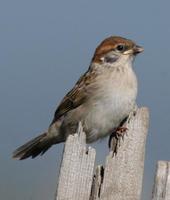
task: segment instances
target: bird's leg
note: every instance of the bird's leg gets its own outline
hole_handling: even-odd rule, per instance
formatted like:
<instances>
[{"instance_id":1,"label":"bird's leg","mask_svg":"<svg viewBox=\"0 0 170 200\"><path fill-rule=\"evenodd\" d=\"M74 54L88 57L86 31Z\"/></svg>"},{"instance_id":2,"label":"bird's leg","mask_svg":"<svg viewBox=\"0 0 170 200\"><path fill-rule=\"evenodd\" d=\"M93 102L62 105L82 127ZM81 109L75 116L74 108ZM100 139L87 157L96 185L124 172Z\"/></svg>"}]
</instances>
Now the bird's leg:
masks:
<instances>
[{"instance_id":1,"label":"bird's leg","mask_svg":"<svg viewBox=\"0 0 170 200\"><path fill-rule=\"evenodd\" d=\"M124 135L127 133L128 129L129 128L125 127L121 126L123 127L119 127L115 130L117 137L121 137L124 141Z\"/></svg>"},{"instance_id":2,"label":"bird's leg","mask_svg":"<svg viewBox=\"0 0 170 200\"><path fill-rule=\"evenodd\" d=\"M130 121L132 117L136 115L137 107L136 105L134 108L127 117L123 119L119 126L113 130L110 136L108 144L110 150L113 151L113 155L115 154L116 156L118 149L118 148L120 145L121 138L123 141L124 139L125 134L127 134L128 128L126 127L127 125Z\"/></svg>"},{"instance_id":3,"label":"bird's leg","mask_svg":"<svg viewBox=\"0 0 170 200\"><path fill-rule=\"evenodd\" d=\"M109 149L113 151L113 155L116 154L117 154L118 148L120 145L121 138L123 140L124 140L124 136L127 132L128 128L126 127L125 126L126 120L127 122L128 117L124 119L120 124L120 126L114 129L110 136L108 146L109 144Z\"/></svg>"},{"instance_id":4,"label":"bird's leg","mask_svg":"<svg viewBox=\"0 0 170 200\"><path fill-rule=\"evenodd\" d=\"M120 144L119 138L115 131L113 131L110 136L109 138L108 145L110 150L113 151L113 156L115 154L116 156L118 148L118 147Z\"/></svg>"},{"instance_id":5,"label":"bird's leg","mask_svg":"<svg viewBox=\"0 0 170 200\"><path fill-rule=\"evenodd\" d=\"M119 127L115 129L110 136L109 141L109 147L111 151L112 149L113 153L113 154L117 154L118 148L120 145L121 138L123 140L124 140L124 136L126 133L128 129L129 128L123 127Z\"/></svg>"}]
</instances>

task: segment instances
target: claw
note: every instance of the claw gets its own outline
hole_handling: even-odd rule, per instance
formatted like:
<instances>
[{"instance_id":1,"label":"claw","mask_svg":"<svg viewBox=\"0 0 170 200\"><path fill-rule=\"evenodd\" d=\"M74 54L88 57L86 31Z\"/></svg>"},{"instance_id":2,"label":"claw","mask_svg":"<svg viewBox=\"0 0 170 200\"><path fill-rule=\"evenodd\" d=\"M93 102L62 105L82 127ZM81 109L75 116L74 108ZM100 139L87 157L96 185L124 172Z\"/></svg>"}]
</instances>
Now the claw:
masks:
<instances>
[{"instance_id":1,"label":"claw","mask_svg":"<svg viewBox=\"0 0 170 200\"><path fill-rule=\"evenodd\" d=\"M117 132L115 133L119 136L117 137L121 137L124 141L124 135L127 133L128 129L127 127L118 127L115 132Z\"/></svg>"},{"instance_id":2,"label":"claw","mask_svg":"<svg viewBox=\"0 0 170 200\"><path fill-rule=\"evenodd\" d=\"M117 154L118 148L119 146L120 148L120 143L121 139L124 140L124 136L127 132L128 128L126 127L122 127L124 126L120 127L119 127L113 131L113 132L110 136L108 145L109 145L110 150L114 151L113 152L113 156Z\"/></svg>"}]
</instances>

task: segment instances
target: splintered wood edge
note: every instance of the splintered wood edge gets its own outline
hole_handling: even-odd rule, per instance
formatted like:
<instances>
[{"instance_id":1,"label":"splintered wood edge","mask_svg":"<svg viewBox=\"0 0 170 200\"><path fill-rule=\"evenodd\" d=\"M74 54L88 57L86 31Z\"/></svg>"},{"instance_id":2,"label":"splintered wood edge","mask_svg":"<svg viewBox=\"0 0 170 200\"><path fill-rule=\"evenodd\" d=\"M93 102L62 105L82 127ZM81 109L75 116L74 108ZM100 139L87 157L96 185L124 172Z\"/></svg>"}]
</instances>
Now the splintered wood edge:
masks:
<instances>
[{"instance_id":1,"label":"splintered wood edge","mask_svg":"<svg viewBox=\"0 0 170 200\"><path fill-rule=\"evenodd\" d=\"M90 197L92 184L96 153L95 149L91 147L87 148L86 143L86 136L83 130L81 123L80 122L77 131L77 133L73 135L69 135L65 144L60 170L57 189L55 196L56 200L67 199L73 200L77 200L82 199L82 200L89 199ZM79 190L76 189L80 186Z\"/></svg>"},{"instance_id":2,"label":"splintered wood edge","mask_svg":"<svg viewBox=\"0 0 170 200\"><path fill-rule=\"evenodd\" d=\"M104 170L103 166L99 165L96 167L96 171L93 177L93 180L91 193L90 200L98 200L100 199L101 187L103 182L104 174Z\"/></svg>"},{"instance_id":3,"label":"splintered wood edge","mask_svg":"<svg viewBox=\"0 0 170 200\"><path fill-rule=\"evenodd\" d=\"M158 161L157 166L156 172L154 180L154 184L152 194L152 200L160 200L158 199L166 200L170 199L170 161Z\"/></svg>"}]
</instances>

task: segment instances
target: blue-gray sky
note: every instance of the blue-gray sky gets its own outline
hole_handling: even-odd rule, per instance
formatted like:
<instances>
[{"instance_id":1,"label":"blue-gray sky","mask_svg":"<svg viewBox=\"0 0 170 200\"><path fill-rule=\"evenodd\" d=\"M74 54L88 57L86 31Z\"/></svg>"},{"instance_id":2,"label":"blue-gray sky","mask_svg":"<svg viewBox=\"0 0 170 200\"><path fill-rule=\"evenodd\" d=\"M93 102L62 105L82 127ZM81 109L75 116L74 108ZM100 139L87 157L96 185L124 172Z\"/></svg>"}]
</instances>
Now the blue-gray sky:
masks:
<instances>
[{"instance_id":1,"label":"blue-gray sky","mask_svg":"<svg viewBox=\"0 0 170 200\"><path fill-rule=\"evenodd\" d=\"M84 1L74 0L75 1L33 0L26 1L20 0L1 0L0 13L0 105L0 125L1 129L0 134L1 138L0 145L0 195L3 200L13 199L14 200L40 200L53 199L55 190L63 148L63 145L57 145L48 151L43 157L39 157L33 160L29 159L21 162L11 159L11 154L14 149L28 140L45 130L48 126L53 116L54 110L67 91L72 87L82 73L87 69L96 46L106 37L112 35L120 35L134 40L145 48L144 53L138 56L135 62L135 70L139 80L139 85L138 104L148 106L150 110L150 124L149 135L147 140L144 183L143 200L149 199L151 192L153 181L153 177L157 160L170 160L170 147L169 143L170 139L170 65L170 14L169 10L170 6L170 2L157 0L151 1L146 0L140 1L133 0L127 1L108 1L88 0ZM103 163L107 152L106 141L94 144L97 150L97 163Z\"/></svg>"}]
</instances>

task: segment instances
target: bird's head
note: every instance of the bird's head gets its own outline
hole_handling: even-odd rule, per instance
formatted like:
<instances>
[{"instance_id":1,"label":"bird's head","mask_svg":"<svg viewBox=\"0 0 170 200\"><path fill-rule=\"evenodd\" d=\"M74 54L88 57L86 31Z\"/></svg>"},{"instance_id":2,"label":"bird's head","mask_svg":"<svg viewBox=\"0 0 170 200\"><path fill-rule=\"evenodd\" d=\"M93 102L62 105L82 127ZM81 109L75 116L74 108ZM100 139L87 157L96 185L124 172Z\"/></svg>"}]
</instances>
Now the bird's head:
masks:
<instances>
[{"instance_id":1,"label":"bird's head","mask_svg":"<svg viewBox=\"0 0 170 200\"><path fill-rule=\"evenodd\" d=\"M103 41L101 43L96 49L94 55L92 59L92 63L105 64L105 63L111 65L115 63L120 63L129 61L133 61L133 60L136 55L144 50L143 48L137 45L132 41L118 36L112 36L108 38L107 38Z\"/></svg>"}]
</instances>

